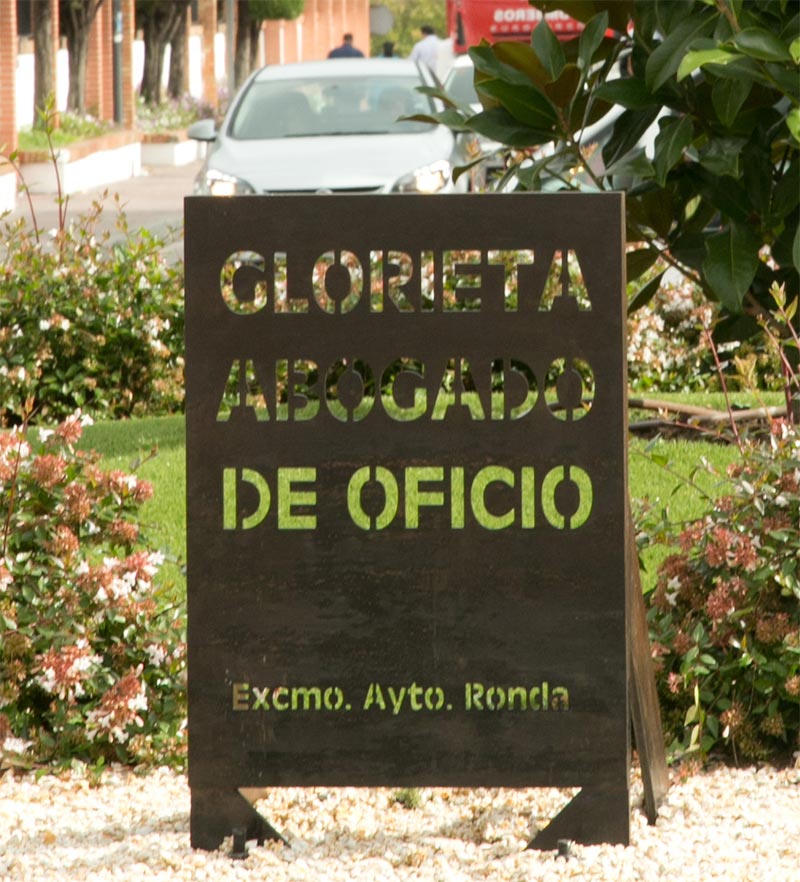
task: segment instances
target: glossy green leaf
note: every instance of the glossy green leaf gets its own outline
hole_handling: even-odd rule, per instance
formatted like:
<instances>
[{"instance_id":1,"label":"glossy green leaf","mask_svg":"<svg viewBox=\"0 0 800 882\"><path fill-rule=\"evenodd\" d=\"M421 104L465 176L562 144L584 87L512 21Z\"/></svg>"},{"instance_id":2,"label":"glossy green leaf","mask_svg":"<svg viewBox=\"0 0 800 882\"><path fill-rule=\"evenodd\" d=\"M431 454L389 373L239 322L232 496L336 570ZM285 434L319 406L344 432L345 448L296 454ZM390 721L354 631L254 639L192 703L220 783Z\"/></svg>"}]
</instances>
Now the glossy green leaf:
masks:
<instances>
[{"instance_id":1,"label":"glossy green leaf","mask_svg":"<svg viewBox=\"0 0 800 882\"><path fill-rule=\"evenodd\" d=\"M659 251L651 247L646 247L627 252L626 257L626 275L629 282L638 278L650 269L659 257Z\"/></svg>"},{"instance_id":2,"label":"glossy green leaf","mask_svg":"<svg viewBox=\"0 0 800 882\"><path fill-rule=\"evenodd\" d=\"M744 138L718 138L710 141L700 153L699 158L703 167L716 175L738 177L740 168L739 161L742 148L746 142Z\"/></svg>"},{"instance_id":3,"label":"glossy green leaf","mask_svg":"<svg viewBox=\"0 0 800 882\"><path fill-rule=\"evenodd\" d=\"M725 217L741 222L745 222L750 214L752 207L743 186L737 181L726 178L719 178L698 164L690 167L687 179L709 204L714 205Z\"/></svg>"},{"instance_id":4,"label":"glossy green leaf","mask_svg":"<svg viewBox=\"0 0 800 882\"><path fill-rule=\"evenodd\" d=\"M603 148L603 159L606 165L611 165L635 147L640 139L655 120L661 110L660 106L653 106L641 111L627 110L620 116L614 125L612 136Z\"/></svg>"},{"instance_id":5,"label":"glossy green leaf","mask_svg":"<svg viewBox=\"0 0 800 882\"><path fill-rule=\"evenodd\" d=\"M630 110L641 110L661 103L653 95L641 79L633 77L605 82L597 88L596 93L597 97L622 106Z\"/></svg>"},{"instance_id":6,"label":"glossy green leaf","mask_svg":"<svg viewBox=\"0 0 800 882\"><path fill-rule=\"evenodd\" d=\"M467 130L466 124L467 118L460 112L449 107L443 111L429 114L416 114L399 118L405 121L415 121L428 123L434 125L444 125L454 130L459 131Z\"/></svg>"},{"instance_id":7,"label":"glossy green leaf","mask_svg":"<svg viewBox=\"0 0 800 882\"><path fill-rule=\"evenodd\" d=\"M630 301L627 310L628 315L634 314L637 310L648 304L657 293L661 285L662 280L666 270L660 273L643 286L633 297Z\"/></svg>"},{"instance_id":8,"label":"glossy green leaf","mask_svg":"<svg viewBox=\"0 0 800 882\"><path fill-rule=\"evenodd\" d=\"M589 20L580 35L578 56L583 69L588 71L595 53L601 44L608 26L608 12L604 11Z\"/></svg>"},{"instance_id":9,"label":"glossy green leaf","mask_svg":"<svg viewBox=\"0 0 800 882\"><path fill-rule=\"evenodd\" d=\"M675 75L686 53L687 48L694 40L712 34L716 15L712 9L706 9L698 14L684 19L673 29L653 52L645 66L645 81L650 91L656 91Z\"/></svg>"},{"instance_id":10,"label":"glossy green leaf","mask_svg":"<svg viewBox=\"0 0 800 882\"><path fill-rule=\"evenodd\" d=\"M719 79L715 80L712 89L712 103L719 120L726 126L730 126L735 120L744 102L752 91L752 82L747 79Z\"/></svg>"},{"instance_id":11,"label":"glossy green leaf","mask_svg":"<svg viewBox=\"0 0 800 882\"><path fill-rule=\"evenodd\" d=\"M650 230L657 236L663 238L668 236L674 222L674 213L671 198L665 190L654 189L626 198L626 205L629 225L633 223L644 231Z\"/></svg>"},{"instance_id":12,"label":"glossy green leaf","mask_svg":"<svg viewBox=\"0 0 800 882\"><path fill-rule=\"evenodd\" d=\"M794 63L800 65L800 37L796 37L792 42L789 47L789 51Z\"/></svg>"},{"instance_id":13,"label":"glossy green leaf","mask_svg":"<svg viewBox=\"0 0 800 882\"><path fill-rule=\"evenodd\" d=\"M792 257L795 268L800 272L800 226L797 227L794 238L792 248Z\"/></svg>"},{"instance_id":14,"label":"glossy green leaf","mask_svg":"<svg viewBox=\"0 0 800 882\"><path fill-rule=\"evenodd\" d=\"M662 126L660 131L655 140L655 150L653 163L659 185L664 187L669 171L682 159L684 151L691 142L693 133L693 126L691 118L687 115L680 119L670 118Z\"/></svg>"},{"instance_id":15,"label":"glossy green leaf","mask_svg":"<svg viewBox=\"0 0 800 882\"><path fill-rule=\"evenodd\" d=\"M521 124L505 108L499 107L484 111L470 118L470 128L479 134L487 138L512 147L529 147L550 142L553 138L553 132L547 129L537 129L533 127Z\"/></svg>"},{"instance_id":16,"label":"glossy green leaf","mask_svg":"<svg viewBox=\"0 0 800 882\"><path fill-rule=\"evenodd\" d=\"M614 178L619 177L648 180L655 177L655 170L644 149L640 148L633 150L621 157L605 169L605 175Z\"/></svg>"},{"instance_id":17,"label":"glossy green leaf","mask_svg":"<svg viewBox=\"0 0 800 882\"><path fill-rule=\"evenodd\" d=\"M542 129L554 126L558 121L558 115L556 109L545 95L540 92L530 83L519 85L497 79L485 81L481 86L482 90L499 101L504 108L519 122L532 127Z\"/></svg>"},{"instance_id":18,"label":"glossy green leaf","mask_svg":"<svg viewBox=\"0 0 800 882\"><path fill-rule=\"evenodd\" d=\"M435 86L419 86L415 90L428 96L442 101L446 107L457 109L459 106L453 97L441 87Z\"/></svg>"},{"instance_id":19,"label":"glossy green leaf","mask_svg":"<svg viewBox=\"0 0 800 882\"><path fill-rule=\"evenodd\" d=\"M793 60L789 49L781 40L768 30L761 28L746 28L734 36L733 43L741 52L753 58L765 61L775 61L780 62Z\"/></svg>"},{"instance_id":20,"label":"glossy green leaf","mask_svg":"<svg viewBox=\"0 0 800 882\"><path fill-rule=\"evenodd\" d=\"M708 64L715 64L724 65L737 59L740 55L723 48L714 48L691 51L687 52L680 63L677 72L677 80L680 82L696 70Z\"/></svg>"},{"instance_id":21,"label":"glossy green leaf","mask_svg":"<svg viewBox=\"0 0 800 882\"><path fill-rule=\"evenodd\" d=\"M786 123L794 139L800 144L800 108L794 108L787 114Z\"/></svg>"},{"instance_id":22,"label":"glossy green leaf","mask_svg":"<svg viewBox=\"0 0 800 882\"><path fill-rule=\"evenodd\" d=\"M772 88L776 87L786 95L791 98L796 105L800 100L800 77L797 70L791 69L786 63L766 62L764 66L766 73L772 82L771 84Z\"/></svg>"},{"instance_id":23,"label":"glossy green leaf","mask_svg":"<svg viewBox=\"0 0 800 882\"><path fill-rule=\"evenodd\" d=\"M532 32L531 44L538 57L548 74L549 80L552 82L558 79L566 63L564 52L560 42L549 26L546 20L542 19Z\"/></svg>"},{"instance_id":24,"label":"glossy green leaf","mask_svg":"<svg viewBox=\"0 0 800 882\"><path fill-rule=\"evenodd\" d=\"M703 264L704 274L709 284L723 306L733 313L741 312L744 298L754 279L759 263L759 241L747 228L736 224L731 224L727 229L706 239L706 257Z\"/></svg>"},{"instance_id":25,"label":"glossy green leaf","mask_svg":"<svg viewBox=\"0 0 800 882\"><path fill-rule=\"evenodd\" d=\"M514 70L541 88L545 87L549 80L547 71L530 44L517 41L499 41L491 47L496 62Z\"/></svg>"},{"instance_id":26,"label":"glossy green leaf","mask_svg":"<svg viewBox=\"0 0 800 882\"><path fill-rule=\"evenodd\" d=\"M566 64L556 81L545 86L545 93L556 107L566 110L575 98L580 82L580 72L577 66L573 64Z\"/></svg>"},{"instance_id":27,"label":"glossy green leaf","mask_svg":"<svg viewBox=\"0 0 800 882\"><path fill-rule=\"evenodd\" d=\"M792 163L777 183L773 192L771 207L773 217L779 219L785 218L789 213L795 209L800 201L800 157L796 157Z\"/></svg>"},{"instance_id":28,"label":"glossy green leaf","mask_svg":"<svg viewBox=\"0 0 800 882\"><path fill-rule=\"evenodd\" d=\"M530 77L516 67L502 61L496 53L502 48L500 43L493 46L483 45L469 49L469 55L475 66L476 74L482 74L491 79L495 78L504 80L512 84L529 85ZM528 50L526 60L530 60L531 54L535 59L535 55L530 47L526 47ZM546 75L537 58L538 63L543 75ZM480 77L476 76L476 86Z\"/></svg>"}]
</instances>

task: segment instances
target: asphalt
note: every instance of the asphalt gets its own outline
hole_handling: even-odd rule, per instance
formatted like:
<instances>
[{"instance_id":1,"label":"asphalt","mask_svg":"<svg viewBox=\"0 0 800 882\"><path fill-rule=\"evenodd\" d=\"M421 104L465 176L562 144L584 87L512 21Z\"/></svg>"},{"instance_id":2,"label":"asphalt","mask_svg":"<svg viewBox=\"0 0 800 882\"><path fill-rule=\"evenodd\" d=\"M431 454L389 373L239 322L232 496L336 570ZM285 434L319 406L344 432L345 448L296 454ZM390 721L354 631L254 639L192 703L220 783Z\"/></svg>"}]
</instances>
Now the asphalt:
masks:
<instances>
[{"instance_id":1,"label":"asphalt","mask_svg":"<svg viewBox=\"0 0 800 882\"><path fill-rule=\"evenodd\" d=\"M193 181L201 165L202 159L182 166L143 167L142 174L136 177L68 195L63 204L68 222L84 217L98 201L103 206L97 225L98 232L108 230L113 236L117 235L118 205L124 213L129 230L133 232L144 229L163 237L168 236L172 241L164 250L168 259L181 259L183 252L182 240L169 232L182 229L184 197L191 194ZM30 224L32 211L39 231L48 231L59 227L59 202L55 194L30 194L30 204L25 192L18 194L16 209L5 218L12 222L23 216Z\"/></svg>"}]
</instances>

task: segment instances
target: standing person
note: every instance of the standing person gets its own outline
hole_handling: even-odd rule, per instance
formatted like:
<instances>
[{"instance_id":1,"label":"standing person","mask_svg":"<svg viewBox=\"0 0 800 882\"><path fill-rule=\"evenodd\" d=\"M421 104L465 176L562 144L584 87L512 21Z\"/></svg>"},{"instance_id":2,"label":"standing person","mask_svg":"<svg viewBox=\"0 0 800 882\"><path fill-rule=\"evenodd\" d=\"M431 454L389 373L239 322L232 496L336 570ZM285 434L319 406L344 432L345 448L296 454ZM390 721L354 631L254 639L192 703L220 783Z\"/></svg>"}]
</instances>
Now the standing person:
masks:
<instances>
[{"instance_id":1,"label":"standing person","mask_svg":"<svg viewBox=\"0 0 800 882\"><path fill-rule=\"evenodd\" d=\"M364 53L353 45L353 36L350 32L343 35L343 41L341 45L331 50L328 55L328 58L333 58L364 57Z\"/></svg>"},{"instance_id":2,"label":"standing person","mask_svg":"<svg viewBox=\"0 0 800 882\"><path fill-rule=\"evenodd\" d=\"M437 71L439 48L439 39L436 35L433 26L425 24L421 28L422 38L414 45L409 56L411 60L424 63L434 72Z\"/></svg>"},{"instance_id":3,"label":"standing person","mask_svg":"<svg viewBox=\"0 0 800 882\"><path fill-rule=\"evenodd\" d=\"M383 42L382 53L382 57L394 57L394 42L390 41Z\"/></svg>"}]
</instances>

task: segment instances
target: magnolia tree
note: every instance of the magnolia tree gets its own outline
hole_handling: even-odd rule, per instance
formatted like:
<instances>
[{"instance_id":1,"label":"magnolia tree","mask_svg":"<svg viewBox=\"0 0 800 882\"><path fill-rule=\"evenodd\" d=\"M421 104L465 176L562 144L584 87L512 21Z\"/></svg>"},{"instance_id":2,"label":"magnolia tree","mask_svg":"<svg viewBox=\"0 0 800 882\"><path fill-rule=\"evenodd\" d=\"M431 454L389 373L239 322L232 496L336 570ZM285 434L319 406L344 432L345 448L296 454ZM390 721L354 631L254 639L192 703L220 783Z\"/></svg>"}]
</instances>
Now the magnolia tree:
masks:
<instances>
[{"instance_id":1,"label":"magnolia tree","mask_svg":"<svg viewBox=\"0 0 800 882\"><path fill-rule=\"evenodd\" d=\"M800 7L785 0L649 0L645 2L590 0L583 2L536 2L544 10L560 9L586 23L579 39L561 43L544 21L536 27L530 44L503 42L470 48L475 67L475 85L484 109L475 114L440 90L433 90L447 105L434 119L456 129L469 130L506 146L507 170L496 186L530 190L561 188L626 191L629 280L646 279L630 303L635 310L657 293L664 271L654 274L653 266L674 267L696 283L708 299L719 305L718 339L747 339L765 328L769 332L776 283L790 304L798 293L800 188ZM601 148L583 135L587 128L604 120L609 124ZM775 327L790 340L792 329Z\"/></svg>"}]
</instances>

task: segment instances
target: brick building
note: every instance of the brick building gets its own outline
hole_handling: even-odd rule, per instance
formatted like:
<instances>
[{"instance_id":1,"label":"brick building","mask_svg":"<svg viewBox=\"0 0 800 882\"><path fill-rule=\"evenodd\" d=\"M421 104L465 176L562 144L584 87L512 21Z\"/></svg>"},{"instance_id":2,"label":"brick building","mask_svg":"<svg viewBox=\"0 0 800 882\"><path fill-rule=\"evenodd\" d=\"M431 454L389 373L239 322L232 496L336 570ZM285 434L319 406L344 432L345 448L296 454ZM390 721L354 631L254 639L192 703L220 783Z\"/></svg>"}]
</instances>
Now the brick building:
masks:
<instances>
[{"instance_id":1,"label":"brick building","mask_svg":"<svg viewBox=\"0 0 800 882\"><path fill-rule=\"evenodd\" d=\"M294 21L266 21L263 26L262 53L265 62L278 63L325 58L332 47L339 44L343 33L348 31L354 34L356 44L368 54L370 33L369 10L370 0L305 0L304 12ZM18 55L20 50L19 19L31 21L42 4L49 4L53 23L52 49L54 70L58 71L57 57L59 48L59 0L0 0L0 156L7 156L18 147ZM236 0L195 0L187 14L191 23L186 35L199 32L201 36L202 88L198 97L211 104L216 104L220 84L219 70L226 70L224 55L227 41L216 38L236 16ZM113 0L104 0L98 11L91 33L86 78L86 106L92 108L101 119L114 120L113 29ZM134 82L135 0L119 0L121 11L122 45L122 126L129 129L135 126L135 91L138 84ZM16 176L7 164L0 164L0 206L4 205L3 192L16 189Z\"/></svg>"}]
</instances>

